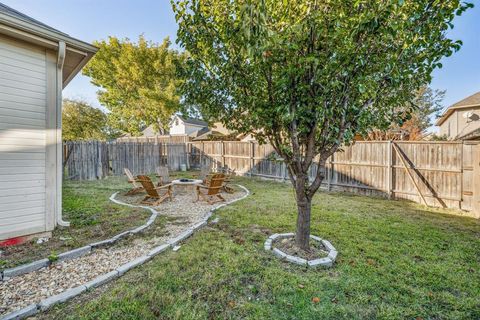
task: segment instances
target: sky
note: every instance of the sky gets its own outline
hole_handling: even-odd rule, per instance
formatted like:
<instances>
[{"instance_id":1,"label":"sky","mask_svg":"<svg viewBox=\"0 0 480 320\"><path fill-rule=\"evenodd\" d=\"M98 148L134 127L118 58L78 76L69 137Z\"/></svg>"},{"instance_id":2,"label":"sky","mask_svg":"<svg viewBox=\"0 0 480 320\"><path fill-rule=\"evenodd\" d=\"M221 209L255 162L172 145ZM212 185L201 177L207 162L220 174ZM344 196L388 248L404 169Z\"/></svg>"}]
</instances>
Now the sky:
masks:
<instances>
[{"instance_id":1,"label":"sky","mask_svg":"<svg viewBox=\"0 0 480 320\"><path fill-rule=\"evenodd\" d=\"M155 42L161 42L167 36L175 43L177 27L169 0L0 0L3 3L61 31L81 40L88 42L105 39L109 36L127 37L134 41L142 33L146 38ZM454 21L455 28L449 32L449 37L455 40L463 40L463 46L460 51L449 57L443 59L443 68L437 70L433 73L432 89L446 90L446 96L442 104L446 107L480 90L480 3L476 7L468 11ZM100 108L96 95L97 88L90 83L89 78L80 74L63 90L64 98L80 98Z\"/></svg>"}]
</instances>

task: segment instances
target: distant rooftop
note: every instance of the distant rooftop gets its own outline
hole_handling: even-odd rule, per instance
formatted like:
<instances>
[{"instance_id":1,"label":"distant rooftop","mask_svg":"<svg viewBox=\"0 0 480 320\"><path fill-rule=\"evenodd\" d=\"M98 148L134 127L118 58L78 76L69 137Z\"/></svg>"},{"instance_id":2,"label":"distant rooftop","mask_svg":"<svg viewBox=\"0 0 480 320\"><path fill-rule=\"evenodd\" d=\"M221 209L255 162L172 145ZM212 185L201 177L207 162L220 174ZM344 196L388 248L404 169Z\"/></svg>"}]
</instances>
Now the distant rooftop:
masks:
<instances>
[{"instance_id":1,"label":"distant rooftop","mask_svg":"<svg viewBox=\"0 0 480 320\"><path fill-rule=\"evenodd\" d=\"M203 126L207 127L208 125L208 123L202 120L193 118L187 118L180 116L177 117L186 123L194 125Z\"/></svg>"},{"instance_id":2,"label":"distant rooftop","mask_svg":"<svg viewBox=\"0 0 480 320\"><path fill-rule=\"evenodd\" d=\"M460 109L477 106L480 106L480 92L478 92L471 95L464 99L463 99L448 107L437 121L435 125L440 126L456 109Z\"/></svg>"}]
</instances>

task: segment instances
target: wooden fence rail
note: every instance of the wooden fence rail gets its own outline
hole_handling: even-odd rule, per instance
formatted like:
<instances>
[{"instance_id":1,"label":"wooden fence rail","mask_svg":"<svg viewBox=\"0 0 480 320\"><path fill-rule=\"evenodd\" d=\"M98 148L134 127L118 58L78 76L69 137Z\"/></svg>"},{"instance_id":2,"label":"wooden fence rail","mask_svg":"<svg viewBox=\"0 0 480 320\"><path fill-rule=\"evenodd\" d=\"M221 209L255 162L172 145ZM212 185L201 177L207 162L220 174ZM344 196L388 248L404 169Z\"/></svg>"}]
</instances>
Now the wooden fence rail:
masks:
<instances>
[{"instance_id":1,"label":"wooden fence rail","mask_svg":"<svg viewBox=\"0 0 480 320\"><path fill-rule=\"evenodd\" d=\"M382 195L390 198L407 199L418 202L424 202L430 206L461 209L473 212L475 216L480 217L480 154L478 142L408 142L371 141L356 143L341 150L328 159L322 188L330 190L338 190L370 195ZM123 175L123 167L128 167L134 174L153 173L158 165L168 165L171 170L179 170L181 165L196 169L209 164L213 169L226 166L242 175L288 180L288 173L285 165L270 145L260 145L255 142L240 142L220 141L167 144L148 142L97 142L69 142L65 144L65 177L72 179L98 179L111 175ZM309 175L312 180L318 170L315 164L311 169Z\"/></svg>"}]
</instances>

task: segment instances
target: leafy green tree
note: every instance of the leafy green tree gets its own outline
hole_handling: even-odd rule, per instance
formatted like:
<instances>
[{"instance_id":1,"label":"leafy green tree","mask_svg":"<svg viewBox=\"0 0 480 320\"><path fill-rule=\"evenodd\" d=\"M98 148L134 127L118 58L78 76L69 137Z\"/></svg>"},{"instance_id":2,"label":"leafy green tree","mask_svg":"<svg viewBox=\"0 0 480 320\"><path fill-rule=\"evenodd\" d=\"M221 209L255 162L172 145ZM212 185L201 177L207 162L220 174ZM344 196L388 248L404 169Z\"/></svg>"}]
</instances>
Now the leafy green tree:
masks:
<instances>
[{"instance_id":1,"label":"leafy green tree","mask_svg":"<svg viewBox=\"0 0 480 320\"><path fill-rule=\"evenodd\" d=\"M404 110L413 111L412 97L419 88L430 81L432 71L440 66L440 59L460 49L461 43L452 41L446 34L456 14L460 14L472 5L458 1L405 0L371 1L347 0L254 0L171 0L178 24L178 41L190 54L184 71L187 78L184 88L185 103L199 107L206 117L220 121L229 129L246 134L251 133L261 142L269 141L286 163L295 192L298 212L295 242L298 247L307 250L309 246L311 200L324 178L326 159L344 143L351 141L356 133L363 134L374 128L387 129L394 120L404 120ZM319 168L313 181L309 181L308 173L315 160Z\"/></svg>"},{"instance_id":2,"label":"leafy green tree","mask_svg":"<svg viewBox=\"0 0 480 320\"><path fill-rule=\"evenodd\" d=\"M110 133L106 124L107 122L107 115L99 109L93 107L84 101L64 99L63 103L62 114L62 134L64 140L104 140L108 138Z\"/></svg>"},{"instance_id":3,"label":"leafy green tree","mask_svg":"<svg viewBox=\"0 0 480 320\"><path fill-rule=\"evenodd\" d=\"M98 41L93 44L100 49L84 69L82 73L92 78L92 83L100 88L98 95L99 101L109 110L108 119L112 127L137 136L145 126L153 125L157 133L168 127L171 116L180 109L180 99L177 93L177 87L180 81L176 75L176 64L180 64L184 59L184 55L170 49L170 42L167 37L161 45L153 43L140 36L137 43L132 42L128 39L121 40L115 37L109 37L108 41Z\"/></svg>"},{"instance_id":4,"label":"leafy green tree","mask_svg":"<svg viewBox=\"0 0 480 320\"><path fill-rule=\"evenodd\" d=\"M390 140L395 139L418 140L422 139L426 130L432 125L432 118L438 117L440 112L443 108L442 104L445 94L445 90L434 90L425 85L420 88L416 93L411 102L415 107L413 111L408 116L408 108L405 115L407 118L404 122L398 123L394 123L386 130L375 129L369 132L365 138L368 140Z\"/></svg>"}]
</instances>

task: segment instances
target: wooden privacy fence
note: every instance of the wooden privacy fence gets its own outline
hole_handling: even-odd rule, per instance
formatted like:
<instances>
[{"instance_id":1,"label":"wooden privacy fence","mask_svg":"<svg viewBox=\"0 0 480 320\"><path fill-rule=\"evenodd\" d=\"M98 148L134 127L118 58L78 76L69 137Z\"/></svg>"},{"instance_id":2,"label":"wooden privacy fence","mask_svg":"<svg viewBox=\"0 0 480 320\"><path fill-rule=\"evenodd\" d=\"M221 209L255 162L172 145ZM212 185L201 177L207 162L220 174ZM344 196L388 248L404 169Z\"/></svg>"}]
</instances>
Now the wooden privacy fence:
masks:
<instances>
[{"instance_id":1,"label":"wooden privacy fence","mask_svg":"<svg viewBox=\"0 0 480 320\"><path fill-rule=\"evenodd\" d=\"M376 141L361 141L345 147L328 159L322 188L364 194L380 195L398 199L407 199L436 207L455 208L474 212L475 217L480 217L480 160L477 149L478 142L474 141L467 142L455 141L444 142ZM277 156L272 146L259 144L254 142L196 142L190 143L189 154L190 164L194 167L211 163L212 167L227 166L243 175L257 176L284 180L288 180L288 173L282 159ZM315 176L317 170L315 164L308 173L312 180Z\"/></svg>"},{"instance_id":2,"label":"wooden privacy fence","mask_svg":"<svg viewBox=\"0 0 480 320\"><path fill-rule=\"evenodd\" d=\"M135 174L147 174L155 172L156 167L163 165L168 165L171 170L179 170L181 164L188 164L187 154L186 150L188 146L184 143L178 144L168 144L125 142L107 142L90 141L86 142L68 142L64 143L64 171L66 179L79 180L87 180L100 179L110 175L124 175L123 169L128 168Z\"/></svg>"},{"instance_id":3,"label":"wooden privacy fence","mask_svg":"<svg viewBox=\"0 0 480 320\"><path fill-rule=\"evenodd\" d=\"M356 143L341 150L328 159L322 188L330 190L338 190L370 195L382 195L390 198L407 199L437 207L454 208L472 211L475 216L480 217L480 160L478 142L409 142L370 141ZM226 166L242 175L288 180L288 173L282 159L278 157L270 145L260 145L255 142L243 142L214 141L210 142L194 142L178 144L134 143L69 142L65 145L66 169L66 176L75 179L94 179L112 175L123 175L123 167L128 167L135 174L152 173L158 165L167 165L173 170L178 170L183 163L190 168L199 168L203 165L209 165L213 168ZM315 176L317 168L314 164L309 174L312 180Z\"/></svg>"}]
</instances>

